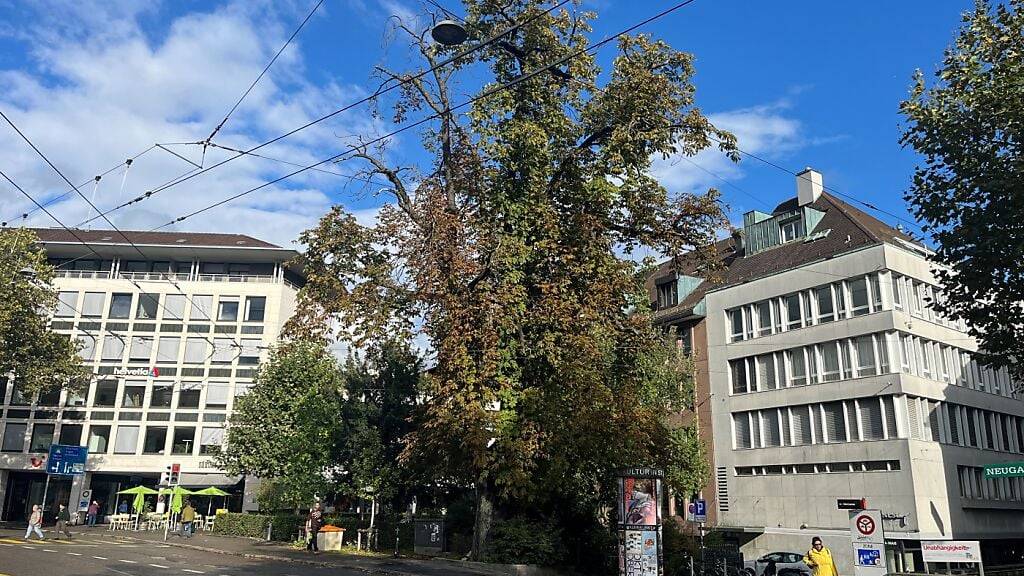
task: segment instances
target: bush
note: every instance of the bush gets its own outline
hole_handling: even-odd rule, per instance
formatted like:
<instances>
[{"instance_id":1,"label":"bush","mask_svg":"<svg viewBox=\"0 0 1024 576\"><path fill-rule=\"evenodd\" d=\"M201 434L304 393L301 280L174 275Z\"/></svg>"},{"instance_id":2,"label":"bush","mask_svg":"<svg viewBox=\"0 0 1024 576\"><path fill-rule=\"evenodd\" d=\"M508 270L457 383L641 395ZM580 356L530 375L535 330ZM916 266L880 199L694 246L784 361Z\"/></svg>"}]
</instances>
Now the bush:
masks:
<instances>
[{"instance_id":1,"label":"bush","mask_svg":"<svg viewBox=\"0 0 1024 576\"><path fill-rule=\"evenodd\" d=\"M553 566L562 563L564 559L560 553L560 531L551 524L535 521L520 517L497 521L493 525L487 552L487 561L505 564L530 564L542 566Z\"/></svg>"},{"instance_id":2,"label":"bush","mask_svg":"<svg viewBox=\"0 0 1024 576\"><path fill-rule=\"evenodd\" d=\"M304 526L306 517L288 513L278 513L271 517L272 524L271 535L271 539L275 541L284 541L289 542L295 540L299 532Z\"/></svg>"},{"instance_id":3,"label":"bush","mask_svg":"<svg viewBox=\"0 0 1024 576\"><path fill-rule=\"evenodd\" d=\"M222 535L250 537L253 538L265 538L267 524L270 520L269 516L256 514L234 513L230 513L217 514L214 526L214 533Z\"/></svg>"}]
</instances>

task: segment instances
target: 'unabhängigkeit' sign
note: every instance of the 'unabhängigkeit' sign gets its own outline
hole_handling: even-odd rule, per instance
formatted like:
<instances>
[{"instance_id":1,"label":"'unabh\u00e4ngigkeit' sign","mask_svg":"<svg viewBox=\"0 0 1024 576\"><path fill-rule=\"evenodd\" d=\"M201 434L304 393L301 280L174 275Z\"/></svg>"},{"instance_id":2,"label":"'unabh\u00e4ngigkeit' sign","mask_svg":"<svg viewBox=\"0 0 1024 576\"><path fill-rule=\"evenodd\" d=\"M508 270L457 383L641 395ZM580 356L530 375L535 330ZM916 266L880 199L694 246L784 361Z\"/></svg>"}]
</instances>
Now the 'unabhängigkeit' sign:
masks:
<instances>
[{"instance_id":1,"label":"'unabh\u00e4ngigkeit' sign","mask_svg":"<svg viewBox=\"0 0 1024 576\"><path fill-rule=\"evenodd\" d=\"M1009 462L1004 463L985 465L984 468L986 478L1015 477L1024 477L1024 462Z\"/></svg>"}]
</instances>

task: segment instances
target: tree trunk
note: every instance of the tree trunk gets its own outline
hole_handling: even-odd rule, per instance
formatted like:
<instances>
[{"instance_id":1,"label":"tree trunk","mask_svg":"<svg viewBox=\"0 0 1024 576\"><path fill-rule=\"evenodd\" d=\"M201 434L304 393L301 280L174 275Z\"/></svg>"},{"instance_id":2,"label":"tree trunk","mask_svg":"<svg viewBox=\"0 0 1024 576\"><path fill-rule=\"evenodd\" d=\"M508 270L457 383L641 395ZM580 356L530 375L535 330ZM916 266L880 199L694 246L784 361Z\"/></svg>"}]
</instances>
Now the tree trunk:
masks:
<instances>
[{"instance_id":1,"label":"tree trunk","mask_svg":"<svg viewBox=\"0 0 1024 576\"><path fill-rule=\"evenodd\" d=\"M473 534L471 558L476 561L482 561L485 555L493 520L494 508L493 495L488 481L478 481L476 488L476 510Z\"/></svg>"}]
</instances>

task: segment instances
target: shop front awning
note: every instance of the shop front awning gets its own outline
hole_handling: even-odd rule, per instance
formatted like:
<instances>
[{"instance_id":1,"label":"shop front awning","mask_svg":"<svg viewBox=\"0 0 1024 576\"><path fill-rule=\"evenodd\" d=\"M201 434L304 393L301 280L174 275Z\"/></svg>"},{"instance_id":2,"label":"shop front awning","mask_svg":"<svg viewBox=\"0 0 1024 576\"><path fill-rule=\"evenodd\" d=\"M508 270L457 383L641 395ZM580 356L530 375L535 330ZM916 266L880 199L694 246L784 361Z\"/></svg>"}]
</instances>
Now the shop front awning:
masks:
<instances>
[{"instance_id":1,"label":"shop front awning","mask_svg":"<svg viewBox=\"0 0 1024 576\"><path fill-rule=\"evenodd\" d=\"M200 486L204 487L211 486L234 486L241 480L241 476L231 476L223 474L209 473L181 473L179 484L186 487L191 486Z\"/></svg>"}]
</instances>

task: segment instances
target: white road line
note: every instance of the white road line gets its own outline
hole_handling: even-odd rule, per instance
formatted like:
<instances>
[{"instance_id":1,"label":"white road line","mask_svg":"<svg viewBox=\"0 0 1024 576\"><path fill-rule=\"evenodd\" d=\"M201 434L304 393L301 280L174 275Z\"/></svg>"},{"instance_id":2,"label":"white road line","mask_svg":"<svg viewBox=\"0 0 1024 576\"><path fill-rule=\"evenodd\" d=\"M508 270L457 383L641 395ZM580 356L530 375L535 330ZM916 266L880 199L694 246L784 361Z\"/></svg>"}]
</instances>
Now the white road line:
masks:
<instances>
[{"instance_id":1,"label":"white road line","mask_svg":"<svg viewBox=\"0 0 1024 576\"><path fill-rule=\"evenodd\" d=\"M36 549L32 546L29 546L23 545L20 547L27 549L33 550Z\"/></svg>"},{"instance_id":2,"label":"white road line","mask_svg":"<svg viewBox=\"0 0 1024 576\"><path fill-rule=\"evenodd\" d=\"M184 572L195 574L205 574L205 572L191 569L182 569L183 573Z\"/></svg>"},{"instance_id":3,"label":"white road line","mask_svg":"<svg viewBox=\"0 0 1024 576\"><path fill-rule=\"evenodd\" d=\"M80 556L83 554L72 552L66 552L66 554L76 556Z\"/></svg>"},{"instance_id":4,"label":"white road line","mask_svg":"<svg viewBox=\"0 0 1024 576\"><path fill-rule=\"evenodd\" d=\"M159 568L165 569L168 568L167 566L151 563L150 562L149 566Z\"/></svg>"},{"instance_id":5,"label":"white road line","mask_svg":"<svg viewBox=\"0 0 1024 576\"><path fill-rule=\"evenodd\" d=\"M100 556L91 556L95 559L103 560L107 560L108 558Z\"/></svg>"},{"instance_id":6,"label":"white road line","mask_svg":"<svg viewBox=\"0 0 1024 576\"><path fill-rule=\"evenodd\" d=\"M132 564L136 564L138 562L131 560L120 559L117 561L124 563Z\"/></svg>"},{"instance_id":7,"label":"white road line","mask_svg":"<svg viewBox=\"0 0 1024 576\"><path fill-rule=\"evenodd\" d=\"M56 551L54 550L48 549L44 549L41 551L55 553Z\"/></svg>"}]
</instances>

